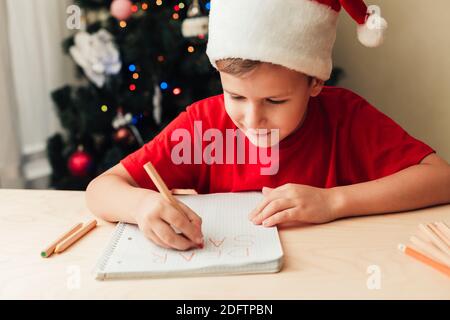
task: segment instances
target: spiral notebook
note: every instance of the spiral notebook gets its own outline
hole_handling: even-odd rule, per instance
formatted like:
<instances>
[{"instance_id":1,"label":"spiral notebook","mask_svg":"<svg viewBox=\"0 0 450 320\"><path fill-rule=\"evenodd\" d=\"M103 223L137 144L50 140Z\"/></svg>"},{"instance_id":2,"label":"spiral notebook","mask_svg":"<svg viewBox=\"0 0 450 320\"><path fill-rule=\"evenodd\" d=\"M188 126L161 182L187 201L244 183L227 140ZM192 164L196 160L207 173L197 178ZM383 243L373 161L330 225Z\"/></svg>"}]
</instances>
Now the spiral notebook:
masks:
<instances>
[{"instance_id":1,"label":"spiral notebook","mask_svg":"<svg viewBox=\"0 0 450 320\"><path fill-rule=\"evenodd\" d=\"M262 200L262 194L254 192L244 193L222 193L203 195L185 195L176 197L201 216L203 221L202 228L206 246L202 249L194 249L187 251L180 251L161 248L146 238L136 225L118 223L111 240L100 258L94 271L97 279L102 280L118 278L150 278L222 275L279 272L282 266L283 252L276 227L267 228L260 225L254 225L248 218L248 214Z\"/></svg>"}]
</instances>

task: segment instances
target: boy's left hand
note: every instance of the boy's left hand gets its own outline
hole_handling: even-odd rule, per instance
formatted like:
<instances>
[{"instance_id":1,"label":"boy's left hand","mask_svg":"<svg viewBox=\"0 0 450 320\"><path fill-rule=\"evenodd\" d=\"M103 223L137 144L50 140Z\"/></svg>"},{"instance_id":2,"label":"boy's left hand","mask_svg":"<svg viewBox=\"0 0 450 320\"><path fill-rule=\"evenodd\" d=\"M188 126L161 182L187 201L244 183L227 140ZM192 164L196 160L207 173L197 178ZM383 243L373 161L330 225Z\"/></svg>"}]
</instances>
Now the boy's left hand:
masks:
<instances>
[{"instance_id":1,"label":"boy's left hand","mask_svg":"<svg viewBox=\"0 0 450 320\"><path fill-rule=\"evenodd\" d=\"M287 222L323 223L331 221L335 219L333 209L334 205L330 189L317 188L305 185L295 184L289 183L276 188L272 188L264 187L262 191L264 196L263 201L249 214L249 219L256 224L262 224L267 227Z\"/></svg>"}]
</instances>

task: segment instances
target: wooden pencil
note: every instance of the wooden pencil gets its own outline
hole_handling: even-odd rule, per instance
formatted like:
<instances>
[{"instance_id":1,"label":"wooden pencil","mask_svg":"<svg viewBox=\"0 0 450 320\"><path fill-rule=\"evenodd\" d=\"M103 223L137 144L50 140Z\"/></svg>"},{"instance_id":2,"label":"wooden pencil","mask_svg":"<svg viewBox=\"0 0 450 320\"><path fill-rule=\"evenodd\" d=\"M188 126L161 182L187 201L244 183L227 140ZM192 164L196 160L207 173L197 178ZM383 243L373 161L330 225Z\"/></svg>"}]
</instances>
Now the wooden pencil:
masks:
<instances>
[{"instance_id":1,"label":"wooden pencil","mask_svg":"<svg viewBox=\"0 0 450 320\"><path fill-rule=\"evenodd\" d=\"M447 238L443 232L441 232L435 224L431 223L427 225L428 226L434 234L438 237L450 248L450 239L447 239Z\"/></svg>"},{"instance_id":2,"label":"wooden pencil","mask_svg":"<svg viewBox=\"0 0 450 320\"><path fill-rule=\"evenodd\" d=\"M48 246L48 247L41 251L41 257L46 258L50 257L54 252L56 248L59 243L66 239L82 227L83 223L77 223L70 229L59 237Z\"/></svg>"},{"instance_id":3,"label":"wooden pencil","mask_svg":"<svg viewBox=\"0 0 450 320\"><path fill-rule=\"evenodd\" d=\"M444 252L450 257L450 250L448 246L437 236L433 233L433 232L429 227L424 225L425 224L420 224L419 227L428 237L431 240L434 245Z\"/></svg>"},{"instance_id":4,"label":"wooden pencil","mask_svg":"<svg viewBox=\"0 0 450 320\"><path fill-rule=\"evenodd\" d=\"M414 236L411 236L410 239L411 243L412 243L420 250L432 258L450 267L450 259L445 253L441 251L431 243L428 243Z\"/></svg>"},{"instance_id":5,"label":"wooden pencil","mask_svg":"<svg viewBox=\"0 0 450 320\"><path fill-rule=\"evenodd\" d=\"M164 198L170 203L190 221L192 221L178 202L178 200L174 197L172 193L168 188L159 174L152 164L151 162L147 162L143 167L155 185L158 190ZM178 235L183 233L174 226L171 226ZM204 244L199 244L199 248L203 248Z\"/></svg>"},{"instance_id":6,"label":"wooden pencil","mask_svg":"<svg viewBox=\"0 0 450 320\"><path fill-rule=\"evenodd\" d=\"M191 221L179 204L177 200L172 194L150 161L144 165L144 168L147 173L155 185L158 190L165 199L173 205L176 209L184 214L189 221Z\"/></svg>"},{"instance_id":7,"label":"wooden pencil","mask_svg":"<svg viewBox=\"0 0 450 320\"><path fill-rule=\"evenodd\" d=\"M55 253L60 253L64 251L73 244L80 239L90 231L94 228L95 228L97 224L97 220L93 219L84 225L84 226L69 237L57 245L55 249Z\"/></svg>"},{"instance_id":8,"label":"wooden pencil","mask_svg":"<svg viewBox=\"0 0 450 320\"><path fill-rule=\"evenodd\" d=\"M436 227L444 234L449 241L450 241L450 228L443 222L435 222Z\"/></svg>"},{"instance_id":9,"label":"wooden pencil","mask_svg":"<svg viewBox=\"0 0 450 320\"><path fill-rule=\"evenodd\" d=\"M450 268L438 262L415 250L414 249L403 244L399 244L398 248L407 255L441 272L450 277Z\"/></svg>"}]
</instances>

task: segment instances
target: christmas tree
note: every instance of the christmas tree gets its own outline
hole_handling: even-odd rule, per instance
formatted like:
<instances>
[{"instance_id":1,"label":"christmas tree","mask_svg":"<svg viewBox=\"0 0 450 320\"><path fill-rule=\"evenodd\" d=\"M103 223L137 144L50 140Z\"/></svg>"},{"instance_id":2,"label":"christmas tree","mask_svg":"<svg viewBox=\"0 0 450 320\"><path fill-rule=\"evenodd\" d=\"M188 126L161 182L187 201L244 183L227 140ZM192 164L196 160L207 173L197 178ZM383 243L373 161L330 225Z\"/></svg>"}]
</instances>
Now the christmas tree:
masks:
<instances>
[{"instance_id":1,"label":"christmas tree","mask_svg":"<svg viewBox=\"0 0 450 320\"><path fill-rule=\"evenodd\" d=\"M82 85L66 85L51 93L59 117L65 132L56 134L48 139L47 148L48 156L52 169L51 186L58 189L73 189L83 190L95 176L115 165L123 158L150 140L163 128L191 103L222 92L219 76L210 64L206 54L209 1L191 0L153 0L149 1L127 0L77 0L73 3L82 10L81 29L63 42L63 51L74 59ZM341 70L335 69L328 84L332 85L338 81Z\"/></svg>"},{"instance_id":2,"label":"christmas tree","mask_svg":"<svg viewBox=\"0 0 450 320\"><path fill-rule=\"evenodd\" d=\"M82 11L82 28L63 42L63 49L75 61L82 84L77 86L65 86L52 92L52 97L65 132L49 138L47 147L49 160L53 170L51 181L52 186L59 189L84 189L92 178L116 164L125 156L151 139L169 122L193 102L221 92L219 77L210 64L206 55L208 2L159 0L153 1L105 0L79 0L74 2Z\"/></svg>"}]
</instances>

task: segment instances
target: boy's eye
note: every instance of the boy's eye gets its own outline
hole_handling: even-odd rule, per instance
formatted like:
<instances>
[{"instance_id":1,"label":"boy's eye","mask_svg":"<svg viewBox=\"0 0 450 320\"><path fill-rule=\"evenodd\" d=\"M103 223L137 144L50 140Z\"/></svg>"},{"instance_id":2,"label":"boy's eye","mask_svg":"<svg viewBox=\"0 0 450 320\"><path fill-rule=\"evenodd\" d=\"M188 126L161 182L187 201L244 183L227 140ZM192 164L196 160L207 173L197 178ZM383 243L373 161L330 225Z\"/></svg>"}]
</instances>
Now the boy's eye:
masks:
<instances>
[{"instance_id":1,"label":"boy's eye","mask_svg":"<svg viewBox=\"0 0 450 320\"><path fill-rule=\"evenodd\" d=\"M277 100L267 99L268 102L272 104L282 104L288 101L289 100Z\"/></svg>"},{"instance_id":2,"label":"boy's eye","mask_svg":"<svg viewBox=\"0 0 450 320\"><path fill-rule=\"evenodd\" d=\"M277 105L282 104L288 101L289 100L279 100L267 99L265 100L271 104L275 104ZM245 100L246 98L242 96L229 95L234 100Z\"/></svg>"}]
</instances>

